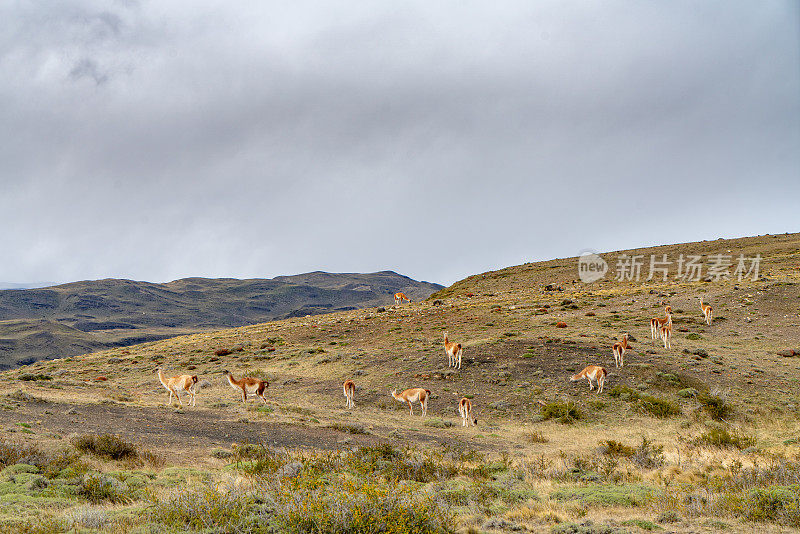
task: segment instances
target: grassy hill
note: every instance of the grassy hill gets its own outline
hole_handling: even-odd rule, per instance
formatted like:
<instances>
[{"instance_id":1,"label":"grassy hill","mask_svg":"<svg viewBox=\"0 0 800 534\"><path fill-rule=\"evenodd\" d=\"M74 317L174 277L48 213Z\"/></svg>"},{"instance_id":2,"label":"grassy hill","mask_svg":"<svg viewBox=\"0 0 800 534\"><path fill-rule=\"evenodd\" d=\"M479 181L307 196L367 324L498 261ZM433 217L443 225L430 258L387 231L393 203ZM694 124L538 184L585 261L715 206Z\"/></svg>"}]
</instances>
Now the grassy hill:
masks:
<instances>
[{"instance_id":1,"label":"grassy hill","mask_svg":"<svg viewBox=\"0 0 800 534\"><path fill-rule=\"evenodd\" d=\"M443 286L414 280L390 271L368 274L314 272L300 275L248 280L189 278L162 284L115 279L78 282L39 289L0 291L0 370L39 360L81 354L104 348L124 346L200 331L258 323L273 319L323 313L391 303L394 292L403 291L413 300L424 298Z\"/></svg>"},{"instance_id":2,"label":"grassy hill","mask_svg":"<svg viewBox=\"0 0 800 534\"><path fill-rule=\"evenodd\" d=\"M604 280L588 284L578 281L577 257L527 264L472 276L413 304L333 312L195 334L46 362L0 373L0 404L3 410L0 486L0 523L21 530L45 518L50 533L74 526L121 532L149 532L151 528L202 531L194 516L211 517L221 532L316 531L373 532L368 525L383 521L399 532L718 532L790 532L800 523L800 233L673 245L603 254L611 270ZM634 281L613 279L619 255L700 256L706 264L714 254L762 258L757 279L688 280L660 279ZM197 373L201 386L196 407L164 407L168 394L153 373L158 365L170 374ZM222 371L268 379L267 406L254 399L245 404L223 379ZM424 386L432 392L426 419L391 398L390 390ZM675 311L672 349L649 337L649 319L663 314L666 303ZM609 370L604 392L600 395L568 377L591 363ZM465 347L463 369L449 370L441 342L444 330ZM615 368L610 346L626 332L636 338L622 368ZM479 426L461 428L455 405L463 395L472 399ZM124 448L91 440L109 433L119 435L133 452L115 459L103 451ZM355 410L346 410L341 385L346 377L356 381ZM714 322L706 326L699 308L699 296L714 307Z\"/></svg>"}]
</instances>

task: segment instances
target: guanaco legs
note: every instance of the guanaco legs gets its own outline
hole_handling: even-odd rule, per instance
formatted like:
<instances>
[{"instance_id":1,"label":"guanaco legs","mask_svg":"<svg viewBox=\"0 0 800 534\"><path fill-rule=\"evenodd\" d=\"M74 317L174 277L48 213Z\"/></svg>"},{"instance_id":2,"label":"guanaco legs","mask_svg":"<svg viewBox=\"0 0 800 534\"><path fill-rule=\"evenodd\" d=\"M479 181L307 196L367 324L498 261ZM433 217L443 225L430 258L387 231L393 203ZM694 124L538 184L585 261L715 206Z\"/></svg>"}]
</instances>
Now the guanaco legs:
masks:
<instances>
[{"instance_id":1,"label":"guanaco legs","mask_svg":"<svg viewBox=\"0 0 800 534\"><path fill-rule=\"evenodd\" d=\"M459 413L462 418L462 426L466 427L470 425L477 426L477 419L472 416L472 405L470 399L465 397L460 400L459 405Z\"/></svg>"},{"instance_id":2,"label":"guanaco legs","mask_svg":"<svg viewBox=\"0 0 800 534\"><path fill-rule=\"evenodd\" d=\"M402 292L398 292L394 294L395 303L396 305L400 305L403 301L406 301L410 303L412 301Z\"/></svg>"},{"instance_id":3,"label":"guanaco legs","mask_svg":"<svg viewBox=\"0 0 800 534\"><path fill-rule=\"evenodd\" d=\"M650 322L651 330L651 339L655 339L660 337L660 331L661 327L669 321L671 317L672 310L671 306L665 306L666 317L662 318L652 318Z\"/></svg>"},{"instance_id":4,"label":"guanaco legs","mask_svg":"<svg viewBox=\"0 0 800 534\"><path fill-rule=\"evenodd\" d=\"M452 367L461 370L461 365L463 349L460 343L450 342L448 339L448 333L444 332L444 341L445 351L448 357L448 367Z\"/></svg>"},{"instance_id":5,"label":"guanaco legs","mask_svg":"<svg viewBox=\"0 0 800 534\"><path fill-rule=\"evenodd\" d=\"M700 297L700 307L707 325L711 325L712 321L712 306L703 303L703 299L704 298Z\"/></svg>"},{"instance_id":6,"label":"guanaco legs","mask_svg":"<svg viewBox=\"0 0 800 534\"><path fill-rule=\"evenodd\" d=\"M672 320L670 316L666 324L662 325L660 329L660 336L664 342L665 349L671 349L671 345L672 325Z\"/></svg>"},{"instance_id":7,"label":"guanaco legs","mask_svg":"<svg viewBox=\"0 0 800 534\"><path fill-rule=\"evenodd\" d=\"M242 401L246 402L248 393L254 393L259 397L260 397L264 404L268 404L263 394L265 390L270 384L266 381L251 377L244 377L240 379L236 380L229 371L225 370L223 372L226 376L229 383L233 389L241 392L242 396Z\"/></svg>"},{"instance_id":8,"label":"guanaco legs","mask_svg":"<svg viewBox=\"0 0 800 534\"><path fill-rule=\"evenodd\" d=\"M157 370L159 379L162 384L170 393L169 399L166 405L171 406L173 394L179 401L179 403L182 407L180 392L184 391L189 395L190 399L189 405L195 406L196 401L195 397L198 379L197 375L189 375L187 374L169 377L164 376L161 366Z\"/></svg>"},{"instance_id":9,"label":"guanaco legs","mask_svg":"<svg viewBox=\"0 0 800 534\"><path fill-rule=\"evenodd\" d=\"M343 392L346 399L346 408L351 409L349 408L354 408L354 403L353 398L355 390L355 385L353 381L348 379L343 384Z\"/></svg>"},{"instance_id":10,"label":"guanaco legs","mask_svg":"<svg viewBox=\"0 0 800 534\"><path fill-rule=\"evenodd\" d=\"M583 379L587 379L589 384L589 390L591 391L594 387L593 381L597 383L598 390L598 394L602 393L607 372L605 368L599 366L589 365L579 373L571 376L570 381L572 382L579 381Z\"/></svg>"},{"instance_id":11,"label":"guanaco legs","mask_svg":"<svg viewBox=\"0 0 800 534\"><path fill-rule=\"evenodd\" d=\"M422 388L410 388L412 389L407 389L398 394L397 393L396 389L392 391L391 395L398 401L407 403L412 416L413 414L413 410L412 403L419 402L422 408L422 416L424 417L427 412L427 400L431 393L430 390Z\"/></svg>"},{"instance_id":12,"label":"guanaco legs","mask_svg":"<svg viewBox=\"0 0 800 534\"><path fill-rule=\"evenodd\" d=\"M632 348L628 343L629 336L626 332L623 336L622 341L614 343L612 350L614 355L616 367L622 367L624 363L623 357L625 353L628 348Z\"/></svg>"}]
</instances>

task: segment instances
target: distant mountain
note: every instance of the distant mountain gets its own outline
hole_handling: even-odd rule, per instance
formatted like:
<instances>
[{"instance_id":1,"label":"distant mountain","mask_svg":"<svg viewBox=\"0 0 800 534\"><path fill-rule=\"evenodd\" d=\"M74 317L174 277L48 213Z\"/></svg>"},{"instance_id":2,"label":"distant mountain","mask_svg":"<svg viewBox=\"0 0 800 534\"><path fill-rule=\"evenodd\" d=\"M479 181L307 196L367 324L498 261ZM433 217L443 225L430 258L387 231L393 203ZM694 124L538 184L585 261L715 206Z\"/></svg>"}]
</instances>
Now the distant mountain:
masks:
<instances>
[{"instance_id":1,"label":"distant mountain","mask_svg":"<svg viewBox=\"0 0 800 534\"><path fill-rule=\"evenodd\" d=\"M54 282L44 282L22 283L0 282L0 290L11 289L28 289L48 287L54 285Z\"/></svg>"},{"instance_id":2,"label":"distant mountain","mask_svg":"<svg viewBox=\"0 0 800 534\"><path fill-rule=\"evenodd\" d=\"M39 289L0 290L0 369L14 367L38 360L69 356L116 346L123 346L161 339L187 333L253 324L271 320L382 305L393 303L393 294L401 290L413 300L423 299L443 287L438 284L419 282L391 271L366 274L316 272L270 279L222 279L188 278L161 284L120 279L76 282Z\"/></svg>"}]
</instances>

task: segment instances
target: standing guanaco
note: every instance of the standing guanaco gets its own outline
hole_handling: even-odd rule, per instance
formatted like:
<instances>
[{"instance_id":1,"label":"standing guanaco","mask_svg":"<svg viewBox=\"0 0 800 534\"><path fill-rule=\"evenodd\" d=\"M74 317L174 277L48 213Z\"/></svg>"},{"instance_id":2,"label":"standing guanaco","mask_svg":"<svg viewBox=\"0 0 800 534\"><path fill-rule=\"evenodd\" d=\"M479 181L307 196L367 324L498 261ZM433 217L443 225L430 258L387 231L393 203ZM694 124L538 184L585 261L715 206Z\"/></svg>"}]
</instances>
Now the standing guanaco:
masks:
<instances>
[{"instance_id":1,"label":"standing guanaco","mask_svg":"<svg viewBox=\"0 0 800 534\"><path fill-rule=\"evenodd\" d=\"M612 349L615 359L615 367L622 367L624 364L624 355L627 349L632 347L628 343L629 336L626 332L623 336L622 341L614 343Z\"/></svg>"},{"instance_id":2,"label":"standing guanaco","mask_svg":"<svg viewBox=\"0 0 800 534\"><path fill-rule=\"evenodd\" d=\"M460 370L461 366L463 349L460 343L450 342L448 338L448 333L444 331L444 345L446 354L448 357L448 367L456 368Z\"/></svg>"},{"instance_id":3,"label":"standing guanaco","mask_svg":"<svg viewBox=\"0 0 800 534\"><path fill-rule=\"evenodd\" d=\"M571 376L570 381L573 382L584 379L588 379L589 387L590 392L594 387L593 381L597 382L598 390L598 394L602 394L605 379L607 372L605 368L599 366L591 365L588 366L579 373Z\"/></svg>"},{"instance_id":4,"label":"standing guanaco","mask_svg":"<svg viewBox=\"0 0 800 534\"><path fill-rule=\"evenodd\" d=\"M412 301L402 292L398 292L394 294L395 305L399 305L404 301L406 301L410 303Z\"/></svg>"},{"instance_id":5,"label":"standing guanaco","mask_svg":"<svg viewBox=\"0 0 800 534\"><path fill-rule=\"evenodd\" d=\"M651 339L655 339L660 336L660 329L663 325L667 323L671 316L672 310L671 306L666 306L665 308L666 316L663 318L652 318L650 322L651 330Z\"/></svg>"},{"instance_id":6,"label":"standing guanaco","mask_svg":"<svg viewBox=\"0 0 800 534\"><path fill-rule=\"evenodd\" d=\"M157 370L159 379L162 384L170 393L169 399L166 405L171 406L173 394L179 400L179 404L182 406L180 392L184 391L189 395L190 399L189 405L194 407L196 402L195 398L198 379L197 375L191 375L185 374L166 378L160 366Z\"/></svg>"},{"instance_id":7,"label":"standing guanaco","mask_svg":"<svg viewBox=\"0 0 800 534\"><path fill-rule=\"evenodd\" d=\"M427 412L427 400L431 393L430 390L422 388L410 388L412 389L407 389L398 394L397 393L396 389L392 391L391 395L400 402L406 402L413 416L413 410L412 403L417 402L421 404L423 418Z\"/></svg>"},{"instance_id":8,"label":"standing guanaco","mask_svg":"<svg viewBox=\"0 0 800 534\"><path fill-rule=\"evenodd\" d=\"M712 306L703 303L703 299L704 298L700 297L700 307L705 319L706 323L710 326L712 322Z\"/></svg>"},{"instance_id":9,"label":"standing guanaco","mask_svg":"<svg viewBox=\"0 0 800 534\"><path fill-rule=\"evenodd\" d=\"M266 405L267 402L264 396L264 390L268 387L269 383L267 381L251 377L244 377L238 380L227 370L222 371L226 376L229 383L234 390L241 391L242 397L242 401L246 403L247 397L247 393L255 393Z\"/></svg>"},{"instance_id":10,"label":"standing guanaco","mask_svg":"<svg viewBox=\"0 0 800 534\"><path fill-rule=\"evenodd\" d=\"M355 385L353 381L348 379L343 384L343 392L346 399L346 408L351 409L349 408L354 408L354 403L353 398L355 390Z\"/></svg>"},{"instance_id":11,"label":"standing guanaco","mask_svg":"<svg viewBox=\"0 0 800 534\"><path fill-rule=\"evenodd\" d=\"M671 345L672 325L672 321L671 316L665 325L660 328L660 335L663 341L664 341L664 345L665 349L671 349Z\"/></svg>"},{"instance_id":12,"label":"standing guanaco","mask_svg":"<svg viewBox=\"0 0 800 534\"><path fill-rule=\"evenodd\" d=\"M462 418L462 426L466 427L470 425L477 426L477 418L472 417L472 405L471 400L465 397L460 400L459 405L459 413Z\"/></svg>"}]
</instances>

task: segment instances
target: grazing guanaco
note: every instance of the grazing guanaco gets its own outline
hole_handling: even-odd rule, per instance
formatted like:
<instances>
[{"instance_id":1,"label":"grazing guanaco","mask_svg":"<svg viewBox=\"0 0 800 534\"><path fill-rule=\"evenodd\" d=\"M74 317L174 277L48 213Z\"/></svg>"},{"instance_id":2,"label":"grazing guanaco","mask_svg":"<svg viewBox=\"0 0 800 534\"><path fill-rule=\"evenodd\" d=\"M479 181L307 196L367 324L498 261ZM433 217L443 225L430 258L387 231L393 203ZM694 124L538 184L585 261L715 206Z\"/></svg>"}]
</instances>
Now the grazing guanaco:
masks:
<instances>
[{"instance_id":1,"label":"grazing guanaco","mask_svg":"<svg viewBox=\"0 0 800 534\"><path fill-rule=\"evenodd\" d=\"M456 368L460 370L461 366L463 349L460 343L450 342L448 338L448 333L444 331L444 343L445 351L448 357L448 367Z\"/></svg>"},{"instance_id":2,"label":"grazing guanaco","mask_svg":"<svg viewBox=\"0 0 800 534\"><path fill-rule=\"evenodd\" d=\"M614 343L612 349L615 359L615 367L622 367L624 364L624 354L628 348L632 348L628 343L629 336L626 332L623 336L622 341Z\"/></svg>"},{"instance_id":3,"label":"grazing guanaco","mask_svg":"<svg viewBox=\"0 0 800 534\"><path fill-rule=\"evenodd\" d=\"M660 336L660 329L663 325L667 323L671 316L672 310L671 306L666 306L665 308L666 316L663 318L652 318L650 322L651 330L651 339L655 339Z\"/></svg>"},{"instance_id":4,"label":"grazing guanaco","mask_svg":"<svg viewBox=\"0 0 800 534\"><path fill-rule=\"evenodd\" d=\"M195 406L196 402L195 398L198 379L197 375L190 375L186 374L169 377L165 377L160 366L157 370L159 379L162 384L170 393L169 399L166 405L171 405L173 395L179 400L179 404L182 406L180 392L184 391L189 395L190 399L189 406Z\"/></svg>"},{"instance_id":5,"label":"grazing guanaco","mask_svg":"<svg viewBox=\"0 0 800 534\"><path fill-rule=\"evenodd\" d=\"M238 380L227 370L222 371L226 376L229 383L233 389L241 392L242 396L242 401L246 402L248 393L255 393L266 405L267 402L264 396L264 390L270 385L267 381L251 377L244 377Z\"/></svg>"},{"instance_id":6,"label":"grazing guanaco","mask_svg":"<svg viewBox=\"0 0 800 534\"><path fill-rule=\"evenodd\" d=\"M703 299L704 298L700 297L700 307L705 319L706 323L710 326L712 322L712 306L703 303Z\"/></svg>"},{"instance_id":7,"label":"grazing guanaco","mask_svg":"<svg viewBox=\"0 0 800 534\"><path fill-rule=\"evenodd\" d=\"M402 292L398 292L394 294L395 303L396 305L400 305L403 301L406 301L410 303L412 301Z\"/></svg>"},{"instance_id":8,"label":"grazing guanaco","mask_svg":"<svg viewBox=\"0 0 800 534\"><path fill-rule=\"evenodd\" d=\"M570 381L573 382L584 379L588 379L589 387L590 392L594 387L593 381L597 383L598 389L598 394L601 394L603 390L605 378L607 375L606 369L599 366L592 365L588 366L579 373L571 376Z\"/></svg>"},{"instance_id":9,"label":"grazing guanaco","mask_svg":"<svg viewBox=\"0 0 800 534\"><path fill-rule=\"evenodd\" d=\"M346 406L349 410L349 408L354 408L354 403L353 398L355 390L355 385L353 381L348 379L343 384L343 391L346 398Z\"/></svg>"},{"instance_id":10,"label":"grazing guanaco","mask_svg":"<svg viewBox=\"0 0 800 534\"><path fill-rule=\"evenodd\" d=\"M672 321L671 316L667 323L660 328L660 335L663 341L664 341L664 345L665 349L671 349L671 345L672 325Z\"/></svg>"},{"instance_id":11,"label":"grazing guanaco","mask_svg":"<svg viewBox=\"0 0 800 534\"><path fill-rule=\"evenodd\" d=\"M462 418L462 426L466 427L470 425L477 426L477 418L472 417L472 405L470 399L465 397L460 400L459 405L459 413Z\"/></svg>"},{"instance_id":12,"label":"grazing guanaco","mask_svg":"<svg viewBox=\"0 0 800 534\"><path fill-rule=\"evenodd\" d=\"M430 390L422 388L410 388L412 389L407 389L398 394L397 393L396 389L392 391L391 395L400 402L406 402L413 416L413 410L412 403L417 402L421 404L423 418L427 412L427 400L431 393Z\"/></svg>"}]
</instances>

